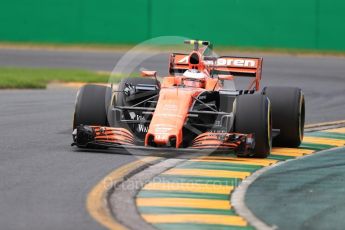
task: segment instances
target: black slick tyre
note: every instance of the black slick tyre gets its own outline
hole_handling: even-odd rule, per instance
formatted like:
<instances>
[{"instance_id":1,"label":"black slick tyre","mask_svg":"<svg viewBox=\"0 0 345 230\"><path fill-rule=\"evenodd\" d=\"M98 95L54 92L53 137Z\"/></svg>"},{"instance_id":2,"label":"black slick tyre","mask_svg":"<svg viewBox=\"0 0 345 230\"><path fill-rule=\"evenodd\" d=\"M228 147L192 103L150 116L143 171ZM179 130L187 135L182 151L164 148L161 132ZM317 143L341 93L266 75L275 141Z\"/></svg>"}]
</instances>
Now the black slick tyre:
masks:
<instances>
[{"instance_id":1,"label":"black slick tyre","mask_svg":"<svg viewBox=\"0 0 345 230\"><path fill-rule=\"evenodd\" d=\"M267 87L263 89L263 94L267 96L270 99L272 108L272 123L273 129L279 129L280 131L278 135L273 139L273 146L290 147L298 147L301 143L303 139L304 132L305 112L305 101L304 96L300 88L292 87Z\"/></svg>"},{"instance_id":2,"label":"black slick tyre","mask_svg":"<svg viewBox=\"0 0 345 230\"><path fill-rule=\"evenodd\" d=\"M111 98L111 88L109 87L89 84L82 87L78 92L76 100L74 118L73 125L73 129L77 128L80 125L91 125L106 126L108 125L107 116L107 111L110 104Z\"/></svg>"},{"instance_id":3,"label":"black slick tyre","mask_svg":"<svg viewBox=\"0 0 345 230\"><path fill-rule=\"evenodd\" d=\"M262 158L266 158L270 154L272 145L271 132L271 112L270 101L266 96L259 94L247 95L241 95L236 98L234 111L235 115L234 124L234 131L237 133L249 134L253 132L255 140L255 146L249 156L253 157Z\"/></svg>"}]
</instances>

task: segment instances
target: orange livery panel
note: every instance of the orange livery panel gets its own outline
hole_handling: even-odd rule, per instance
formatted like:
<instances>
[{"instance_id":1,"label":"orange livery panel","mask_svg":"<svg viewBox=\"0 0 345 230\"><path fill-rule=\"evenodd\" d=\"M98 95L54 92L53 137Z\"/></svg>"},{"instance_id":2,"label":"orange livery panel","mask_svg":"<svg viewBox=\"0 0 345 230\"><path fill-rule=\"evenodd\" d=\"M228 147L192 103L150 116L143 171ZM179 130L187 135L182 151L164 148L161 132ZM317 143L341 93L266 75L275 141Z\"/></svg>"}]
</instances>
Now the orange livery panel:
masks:
<instances>
[{"instance_id":1,"label":"orange livery panel","mask_svg":"<svg viewBox=\"0 0 345 230\"><path fill-rule=\"evenodd\" d=\"M178 148L182 142L182 130L194 97L197 97L205 89L191 88L163 88L160 92L160 96L146 136L145 141L145 145L154 144L160 146L167 146L175 144L176 147Z\"/></svg>"}]
</instances>

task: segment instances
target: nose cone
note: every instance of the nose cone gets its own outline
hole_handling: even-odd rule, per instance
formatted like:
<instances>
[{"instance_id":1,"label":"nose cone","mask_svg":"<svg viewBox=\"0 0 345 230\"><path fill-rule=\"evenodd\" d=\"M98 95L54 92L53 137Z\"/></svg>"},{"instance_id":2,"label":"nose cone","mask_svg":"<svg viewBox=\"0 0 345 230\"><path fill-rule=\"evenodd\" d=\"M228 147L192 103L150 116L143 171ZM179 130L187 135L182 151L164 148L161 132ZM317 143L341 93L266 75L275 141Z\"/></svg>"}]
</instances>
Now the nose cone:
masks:
<instances>
[{"instance_id":1,"label":"nose cone","mask_svg":"<svg viewBox=\"0 0 345 230\"><path fill-rule=\"evenodd\" d=\"M153 136L153 140L155 144L159 146L163 146L176 147L176 142L177 136L180 136L176 127L172 125L171 127L160 127L160 125L154 127L154 134L150 136Z\"/></svg>"},{"instance_id":2,"label":"nose cone","mask_svg":"<svg viewBox=\"0 0 345 230\"><path fill-rule=\"evenodd\" d=\"M145 139L145 145L165 146L169 146L178 148L182 142L182 129L186 119L188 115L189 110L193 101L193 97L199 93L195 90L186 88L169 88L160 90L160 96L152 119L149 128L148 132Z\"/></svg>"}]
</instances>

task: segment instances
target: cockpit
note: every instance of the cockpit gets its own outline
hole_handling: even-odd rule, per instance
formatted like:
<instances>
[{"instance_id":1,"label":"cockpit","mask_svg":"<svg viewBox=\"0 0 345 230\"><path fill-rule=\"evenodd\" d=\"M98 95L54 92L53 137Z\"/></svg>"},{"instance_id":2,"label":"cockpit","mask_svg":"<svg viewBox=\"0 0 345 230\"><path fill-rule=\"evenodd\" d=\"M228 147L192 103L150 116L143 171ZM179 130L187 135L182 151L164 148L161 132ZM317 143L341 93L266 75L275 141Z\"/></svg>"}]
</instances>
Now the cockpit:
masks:
<instances>
[{"instance_id":1,"label":"cockpit","mask_svg":"<svg viewBox=\"0 0 345 230\"><path fill-rule=\"evenodd\" d=\"M188 87L192 87L203 88L205 87L205 83L207 76L205 73L205 72L195 69L189 69L185 71L183 75L183 85L187 86Z\"/></svg>"}]
</instances>

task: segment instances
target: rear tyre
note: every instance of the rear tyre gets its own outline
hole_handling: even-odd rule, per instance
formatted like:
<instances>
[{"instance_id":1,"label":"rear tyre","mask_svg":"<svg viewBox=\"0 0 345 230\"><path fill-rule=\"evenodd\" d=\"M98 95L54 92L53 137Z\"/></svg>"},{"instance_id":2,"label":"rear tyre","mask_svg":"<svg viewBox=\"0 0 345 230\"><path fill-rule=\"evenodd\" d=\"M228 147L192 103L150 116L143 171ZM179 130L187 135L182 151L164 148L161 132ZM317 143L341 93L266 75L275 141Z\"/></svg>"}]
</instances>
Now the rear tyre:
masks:
<instances>
[{"instance_id":1,"label":"rear tyre","mask_svg":"<svg viewBox=\"0 0 345 230\"><path fill-rule=\"evenodd\" d=\"M271 132L271 112L270 101L266 96L258 94L252 95L241 95L236 98L235 105L235 110L234 131L237 133L249 134L253 132L255 140L255 145L254 149L249 156L260 158L266 158L270 154L272 145Z\"/></svg>"},{"instance_id":2,"label":"rear tyre","mask_svg":"<svg viewBox=\"0 0 345 230\"><path fill-rule=\"evenodd\" d=\"M270 99L272 107L272 116L273 118L272 123L273 129L279 129L280 131L279 135L273 139L273 146L290 147L298 147L301 143L303 139L304 132L305 112L305 103L304 96L300 88L292 87L267 87L263 89L263 94L267 96Z\"/></svg>"},{"instance_id":3,"label":"rear tyre","mask_svg":"<svg viewBox=\"0 0 345 230\"><path fill-rule=\"evenodd\" d=\"M73 125L73 129L77 128L80 125L91 125L106 126L108 125L107 116L107 111L110 104L111 98L111 89L110 87L95 85L85 85L79 90L77 95L75 109Z\"/></svg>"}]
</instances>

